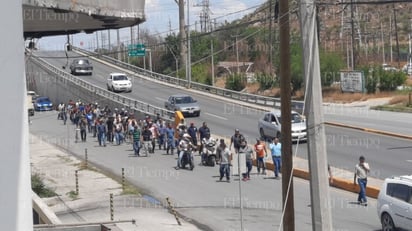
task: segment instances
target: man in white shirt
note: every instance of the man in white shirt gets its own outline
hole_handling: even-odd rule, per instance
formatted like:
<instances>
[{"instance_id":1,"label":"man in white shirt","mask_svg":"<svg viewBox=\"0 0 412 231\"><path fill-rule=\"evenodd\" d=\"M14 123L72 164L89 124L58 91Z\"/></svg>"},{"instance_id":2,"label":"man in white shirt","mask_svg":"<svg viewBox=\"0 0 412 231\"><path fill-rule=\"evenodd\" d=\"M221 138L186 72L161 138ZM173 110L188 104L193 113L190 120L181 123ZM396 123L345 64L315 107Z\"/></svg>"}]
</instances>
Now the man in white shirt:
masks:
<instances>
[{"instance_id":1,"label":"man in white shirt","mask_svg":"<svg viewBox=\"0 0 412 231\"><path fill-rule=\"evenodd\" d=\"M354 182L355 185L356 183L356 178L360 188L360 191L358 197L358 203L366 206L367 204L366 191L367 180L367 176L370 171L370 169L369 164L365 162L365 157L360 155L359 162L355 167Z\"/></svg>"}]
</instances>

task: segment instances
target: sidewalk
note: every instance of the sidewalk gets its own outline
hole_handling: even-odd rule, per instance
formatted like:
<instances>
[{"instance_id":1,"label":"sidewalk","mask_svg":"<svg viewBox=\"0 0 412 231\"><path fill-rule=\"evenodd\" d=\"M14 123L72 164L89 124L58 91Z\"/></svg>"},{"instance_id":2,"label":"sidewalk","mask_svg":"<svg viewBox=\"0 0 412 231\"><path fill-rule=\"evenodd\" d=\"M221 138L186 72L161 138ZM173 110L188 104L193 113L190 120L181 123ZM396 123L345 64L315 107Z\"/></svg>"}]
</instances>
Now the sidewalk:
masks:
<instances>
[{"instance_id":1,"label":"sidewalk","mask_svg":"<svg viewBox=\"0 0 412 231\"><path fill-rule=\"evenodd\" d=\"M163 230L190 231L199 229L192 224L180 219L181 224L183 225L179 226L173 214L169 213L168 210L158 203L154 202L150 197L144 196L137 193L127 194L123 192L121 184L93 168L86 168L85 163L70 155L43 141L38 137L31 134L30 139L31 169L32 173L39 173L43 179L44 184L55 191L59 195L51 198L42 198L45 202L61 221L62 224L82 224L98 222L103 224L111 221L110 202L110 194L113 194L113 221L120 221L114 225L121 230L127 231L142 230L152 231ZM76 189L75 172L77 169L79 195L75 195ZM134 220L135 224L131 221Z\"/></svg>"}]
</instances>

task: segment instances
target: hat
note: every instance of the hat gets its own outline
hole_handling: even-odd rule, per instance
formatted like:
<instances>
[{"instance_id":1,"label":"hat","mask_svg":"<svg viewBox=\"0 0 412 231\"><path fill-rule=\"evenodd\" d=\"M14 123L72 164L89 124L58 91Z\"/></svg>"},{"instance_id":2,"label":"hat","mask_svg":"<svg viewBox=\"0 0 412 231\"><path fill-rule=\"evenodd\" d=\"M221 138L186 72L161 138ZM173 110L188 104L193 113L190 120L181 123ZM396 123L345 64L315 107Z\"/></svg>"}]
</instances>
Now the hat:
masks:
<instances>
[{"instance_id":1,"label":"hat","mask_svg":"<svg viewBox=\"0 0 412 231\"><path fill-rule=\"evenodd\" d=\"M235 132L239 132L239 129L235 129Z\"/></svg>"}]
</instances>

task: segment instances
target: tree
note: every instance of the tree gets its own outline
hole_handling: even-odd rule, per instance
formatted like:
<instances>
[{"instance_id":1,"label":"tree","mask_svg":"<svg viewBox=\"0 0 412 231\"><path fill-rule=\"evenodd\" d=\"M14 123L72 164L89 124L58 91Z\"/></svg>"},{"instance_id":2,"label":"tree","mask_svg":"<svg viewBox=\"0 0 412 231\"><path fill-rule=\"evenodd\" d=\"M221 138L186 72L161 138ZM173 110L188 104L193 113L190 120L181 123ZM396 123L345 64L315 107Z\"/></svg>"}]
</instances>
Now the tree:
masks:
<instances>
[{"instance_id":1,"label":"tree","mask_svg":"<svg viewBox=\"0 0 412 231\"><path fill-rule=\"evenodd\" d=\"M320 51L320 64L321 78L321 82L322 86L330 86L337 78L338 80L340 70L344 67L344 64L342 59L340 55L336 53L323 51Z\"/></svg>"},{"instance_id":2,"label":"tree","mask_svg":"<svg viewBox=\"0 0 412 231\"><path fill-rule=\"evenodd\" d=\"M235 73L227 77L225 84L225 88L228 89L236 91L240 91L244 89L246 85L246 76L242 74L239 74Z\"/></svg>"}]
</instances>

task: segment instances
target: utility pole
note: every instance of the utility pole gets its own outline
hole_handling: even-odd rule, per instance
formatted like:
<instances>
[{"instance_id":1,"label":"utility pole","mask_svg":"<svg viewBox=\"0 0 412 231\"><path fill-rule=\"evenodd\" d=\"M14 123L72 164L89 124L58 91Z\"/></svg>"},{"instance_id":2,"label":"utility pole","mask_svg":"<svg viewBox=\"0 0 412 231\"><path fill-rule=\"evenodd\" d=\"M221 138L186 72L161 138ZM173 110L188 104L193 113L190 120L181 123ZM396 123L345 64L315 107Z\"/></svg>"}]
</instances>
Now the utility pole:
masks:
<instances>
[{"instance_id":1,"label":"utility pole","mask_svg":"<svg viewBox=\"0 0 412 231\"><path fill-rule=\"evenodd\" d=\"M237 73L239 76L240 70L239 63L239 59L238 44L238 36L240 35L235 35L231 37L235 37L236 54L236 59Z\"/></svg>"},{"instance_id":2,"label":"utility pole","mask_svg":"<svg viewBox=\"0 0 412 231\"><path fill-rule=\"evenodd\" d=\"M385 63L386 63L385 58L385 44L383 30L382 21L380 24L381 33L381 37L382 51L382 64Z\"/></svg>"},{"instance_id":3,"label":"utility pole","mask_svg":"<svg viewBox=\"0 0 412 231\"><path fill-rule=\"evenodd\" d=\"M109 55L111 51L111 36L110 29L108 29L108 45Z\"/></svg>"},{"instance_id":4,"label":"utility pole","mask_svg":"<svg viewBox=\"0 0 412 231\"><path fill-rule=\"evenodd\" d=\"M400 53L399 42L398 35L397 22L396 11L395 4L393 4L394 21L395 31L396 46L397 52L397 61L398 65L397 68L400 68Z\"/></svg>"},{"instance_id":5,"label":"utility pole","mask_svg":"<svg viewBox=\"0 0 412 231\"><path fill-rule=\"evenodd\" d=\"M308 159L309 163L311 202L312 224L312 230L317 231L326 231L333 230L331 215L330 198L327 171L327 162L325 130L322 107L322 99L320 73L319 54L317 26L316 20L317 14L315 0L302 0L300 6L300 22L302 37L303 58L304 68L304 75L306 78L306 93L304 113L307 119L308 149ZM282 130L284 129L282 123Z\"/></svg>"},{"instance_id":6,"label":"utility pole","mask_svg":"<svg viewBox=\"0 0 412 231\"><path fill-rule=\"evenodd\" d=\"M117 59L120 60L121 60L121 55L120 40L120 34L119 29L116 30L117 34Z\"/></svg>"},{"instance_id":7,"label":"utility pole","mask_svg":"<svg viewBox=\"0 0 412 231\"><path fill-rule=\"evenodd\" d=\"M211 67L212 71L211 69L212 73L212 86L214 86L215 78L214 63L214 49L213 44L214 40L213 42L213 38L212 36L211 43Z\"/></svg>"},{"instance_id":8,"label":"utility pole","mask_svg":"<svg viewBox=\"0 0 412 231\"><path fill-rule=\"evenodd\" d=\"M98 31L95 32L96 36L96 52L98 52L99 48L99 44Z\"/></svg>"},{"instance_id":9,"label":"utility pole","mask_svg":"<svg viewBox=\"0 0 412 231\"><path fill-rule=\"evenodd\" d=\"M187 41L187 39L185 27L185 18L184 9L185 3L184 5L184 0L176 0L174 1L178 4L179 12L179 25L180 45L180 54L181 66L183 65L184 69L187 64L187 58L186 60L187 54L187 48L185 44ZM186 70L187 72L187 67Z\"/></svg>"},{"instance_id":10,"label":"utility pole","mask_svg":"<svg viewBox=\"0 0 412 231\"><path fill-rule=\"evenodd\" d=\"M187 0L187 28L186 26L187 32L187 68L186 66L187 71L186 75L187 75L188 86L186 87L191 88L191 51L190 26L190 16L189 12L190 6L189 2L191 1Z\"/></svg>"},{"instance_id":11,"label":"utility pole","mask_svg":"<svg viewBox=\"0 0 412 231\"><path fill-rule=\"evenodd\" d=\"M273 17L272 19L273 11L273 0L269 0L269 27L268 34L269 32L268 40L269 50L268 48L269 54L268 56L269 60L270 75L272 75L273 57L272 58L273 53L272 51L273 43L272 34L272 29Z\"/></svg>"},{"instance_id":12,"label":"utility pole","mask_svg":"<svg viewBox=\"0 0 412 231\"><path fill-rule=\"evenodd\" d=\"M22 0L6 2L8 4L0 8L0 26L8 33L3 33L0 38L1 50L0 56L3 61L0 70L0 76L11 76L7 81L7 86L0 91L0 97L4 99L10 99L16 104L9 108L7 113L1 113L0 127L8 131L7 135L3 133L0 143L2 151L0 158L1 167L0 169L1 181L3 186L0 192L1 204L0 208L1 224L1 229L4 230L28 231L33 230L33 221L32 198L30 183L30 163L28 117L26 102L26 89L24 49L22 5Z\"/></svg>"},{"instance_id":13,"label":"utility pole","mask_svg":"<svg viewBox=\"0 0 412 231\"><path fill-rule=\"evenodd\" d=\"M355 62L356 64L355 57L355 41L354 20L354 13L353 4L353 0L351 0L350 5L351 3L351 48L352 46L351 53L351 69L352 71L355 70L356 67Z\"/></svg>"},{"instance_id":14,"label":"utility pole","mask_svg":"<svg viewBox=\"0 0 412 231\"><path fill-rule=\"evenodd\" d=\"M282 134L281 138L282 148L282 159L283 165L281 169L282 175L282 190L283 212L283 217L282 222L284 231L295 231L294 202L294 197L293 178L292 174L293 168L292 143L291 136L291 81L290 58L290 36L289 13L289 0L279 0L279 27L280 49L280 76L281 98L281 114Z\"/></svg>"}]
</instances>

